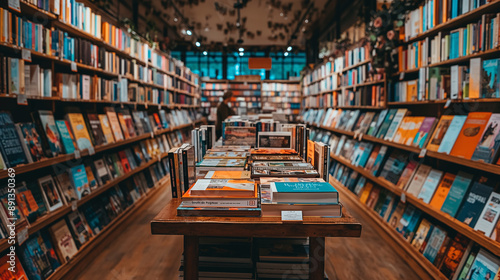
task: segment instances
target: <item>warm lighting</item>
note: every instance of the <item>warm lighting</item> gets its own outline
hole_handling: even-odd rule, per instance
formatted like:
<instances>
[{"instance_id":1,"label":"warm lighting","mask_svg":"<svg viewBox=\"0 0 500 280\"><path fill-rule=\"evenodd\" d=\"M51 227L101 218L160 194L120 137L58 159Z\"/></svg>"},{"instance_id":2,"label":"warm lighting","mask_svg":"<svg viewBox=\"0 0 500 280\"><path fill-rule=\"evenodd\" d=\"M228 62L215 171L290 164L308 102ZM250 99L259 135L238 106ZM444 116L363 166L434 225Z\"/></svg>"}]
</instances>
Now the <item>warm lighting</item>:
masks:
<instances>
[{"instance_id":1,"label":"warm lighting","mask_svg":"<svg viewBox=\"0 0 500 280\"><path fill-rule=\"evenodd\" d=\"M239 50L239 52L244 52L244 48L240 47Z\"/></svg>"},{"instance_id":2,"label":"warm lighting","mask_svg":"<svg viewBox=\"0 0 500 280\"><path fill-rule=\"evenodd\" d=\"M292 49L292 46L288 46L287 50L289 53Z\"/></svg>"},{"instance_id":3,"label":"warm lighting","mask_svg":"<svg viewBox=\"0 0 500 280\"><path fill-rule=\"evenodd\" d=\"M189 28L186 32L187 35L190 36L192 35L191 29L190 31Z\"/></svg>"},{"instance_id":4,"label":"warm lighting","mask_svg":"<svg viewBox=\"0 0 500 280\"><path fill-rule=\"evenodd\" d=\"M196 47L200 47L201 45L202 44L198 41L195 43Z\"/></svg>"}]
</instances>

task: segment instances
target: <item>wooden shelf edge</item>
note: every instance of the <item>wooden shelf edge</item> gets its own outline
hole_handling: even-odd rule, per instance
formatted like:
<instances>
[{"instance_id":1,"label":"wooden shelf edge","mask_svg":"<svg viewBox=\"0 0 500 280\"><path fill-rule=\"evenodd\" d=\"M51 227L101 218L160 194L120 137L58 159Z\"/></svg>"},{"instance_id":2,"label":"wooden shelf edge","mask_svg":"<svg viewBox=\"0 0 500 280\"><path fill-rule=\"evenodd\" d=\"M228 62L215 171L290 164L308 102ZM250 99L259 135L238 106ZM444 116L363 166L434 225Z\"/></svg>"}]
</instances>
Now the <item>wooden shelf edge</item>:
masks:
<instances>
[{"instance_id":1,"label":"wooden shelf edge","mask_svg":"<svg viewBox=\"0 0 500 280\"><path fill-rule=\"evenodd\" d=\"M137 210L143 206L163 188L166 183L165 181L160 181L154 188L140 198L137 202L130 206L126 209L100 232L100 233L90 240L80 248L76 254L66 263L61 265L48 279L49 280L64 279L69 272L76 266L81 263L90 252L91 252L99 245L117 228L136 212L135 210Z\"/></svg>"},{"instance_id":2,"label":"wooden shelf edge","mask_svg":"<svg viewBox=\"0 0 500 280\"><path fill-rule=\"evenodd\" d=\"M450 102L453 103L467 103L488 102L500 102L500 98L478 98L476 99L451 99L435 100L413 101L404 101L400 102L398 101L388 102L389 107L390 106L396 106L415 105L438 105L443 104L451 100Z\"/></svg>"},{"instance_id":3,"label":"wooden shelf edge","mask_svg":"<svg viewBox=\"0 0 500 280\"><path fill-rule=\"evenodd\" d=\"M391 238L393 242L399 246L403 250L395 250L406 261L407 256L411 257L413 261L421 267L422 271L418 271L419 276L423 278L427 278L430 276L434 279L447 279L436 267L419 252L411 246L411 244L399 235L394 229L389 227L388 225L376 212L369 208L364 204L360 202L358 198L332 177L330 177L330 181L336 188L342 196L357 205L359 209L371 219L378 227L381 231ZM421 275L423 271L425 275ZM411 263L408 264L413 267Z\"/></svg>"},{"instance_id":4,"label":"wooden shelf edge","mask_svg":"<svg viewBox=\"0 0 500 280\"><path fill-rule=\"evenodd\" d=\"M449 227L467 237L473 241L490 250L495 255L500 256L500 243L493 240L482 233L473 229L452 217L438 210L433 208L428 204L403 190L396 187L396 186L382 178L374 176L371 172L361 167L352 165L347 159L331 154L331 158L357 172L379 186L384 188L399 196L400 196L404 193L408 202L435 219L445 224Z\"/></svg>"}]
</instances>

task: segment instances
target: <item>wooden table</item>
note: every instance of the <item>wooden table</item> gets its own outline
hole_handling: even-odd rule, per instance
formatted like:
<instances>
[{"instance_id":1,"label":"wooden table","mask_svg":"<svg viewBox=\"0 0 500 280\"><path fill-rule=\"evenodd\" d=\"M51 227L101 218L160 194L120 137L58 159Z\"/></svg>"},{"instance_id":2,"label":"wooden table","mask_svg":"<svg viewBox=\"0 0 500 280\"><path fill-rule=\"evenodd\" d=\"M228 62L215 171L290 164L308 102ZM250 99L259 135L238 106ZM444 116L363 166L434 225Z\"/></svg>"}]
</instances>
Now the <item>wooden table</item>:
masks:
<instances>
[{"instance_id":1,"label":"wooden table","mask_svg":"<svg viewBox=\"0 0 500 280\"><path fill-rule=\"evenodd\" d=\"M198 244L200 236L235 237L310 237L310 251L309 271L311 280L324 279L325 237L360 237L362 225L343 208L343 218L335 218L304 217L303 222L282 222L280 217L185 217L177 216L176 210L182 200L178 198L171 200L151 222L151 230L153 235L184 235L184 280L198 279Z\"/></svg>"}]
</instances>

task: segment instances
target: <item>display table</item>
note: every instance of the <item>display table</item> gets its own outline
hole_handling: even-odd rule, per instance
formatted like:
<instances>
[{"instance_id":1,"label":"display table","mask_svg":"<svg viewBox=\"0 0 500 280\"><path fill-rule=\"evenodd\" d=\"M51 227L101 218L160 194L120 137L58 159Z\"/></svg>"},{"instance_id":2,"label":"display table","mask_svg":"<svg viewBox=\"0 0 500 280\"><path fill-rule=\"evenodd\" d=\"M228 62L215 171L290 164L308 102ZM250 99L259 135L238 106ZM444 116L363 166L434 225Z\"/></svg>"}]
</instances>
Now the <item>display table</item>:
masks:
<instances>
[{"instance_id":1,"label":"display table","mask_svg":"<svg viewBox=\"0 0 500 280\"><path fill-rule=\"evenodd\" d=\"M343 208L343 218L335 218L304 217L302 222L283 222L280 217L177 217L176 210L182 200L179 198L171 200L151 222L151 230L153 235L184 235L184 280L198 279L198 237L203 236L228 237L310 237L310 251L309 271L311 280L324 278L325 237L360 237L362 225Z\"/></svg>"}]
</instances>

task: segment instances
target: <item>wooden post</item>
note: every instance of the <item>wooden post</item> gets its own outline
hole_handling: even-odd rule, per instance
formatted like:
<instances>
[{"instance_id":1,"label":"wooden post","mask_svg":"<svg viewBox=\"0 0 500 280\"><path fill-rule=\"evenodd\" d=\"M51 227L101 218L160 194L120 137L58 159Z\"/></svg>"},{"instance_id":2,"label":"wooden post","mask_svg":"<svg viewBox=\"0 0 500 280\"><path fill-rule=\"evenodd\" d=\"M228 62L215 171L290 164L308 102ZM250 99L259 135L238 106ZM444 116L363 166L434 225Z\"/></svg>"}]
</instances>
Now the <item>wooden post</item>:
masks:
<instances>
[{"instance_id":1,"label":"wooden post","mask_svg":"<svg viewBox=\"0 0 500 280\"><path fill-rule=\"evenodd\" d=\"M198 280L198 264L199 258L198 254L199 246L199 236L184 236L184 280Z\"/></svg>"},{"instance_id":2,"label":"wooden post","mask_svg":"<svg viewBox=\"0 0 500 280\"><path fill-rule=\"evenodd\" d=\"M324 272L325 250L325 237L310 237L309 244L310 244L309 259L309 280L324 280Z\"/></svg>"}]
</instances>

